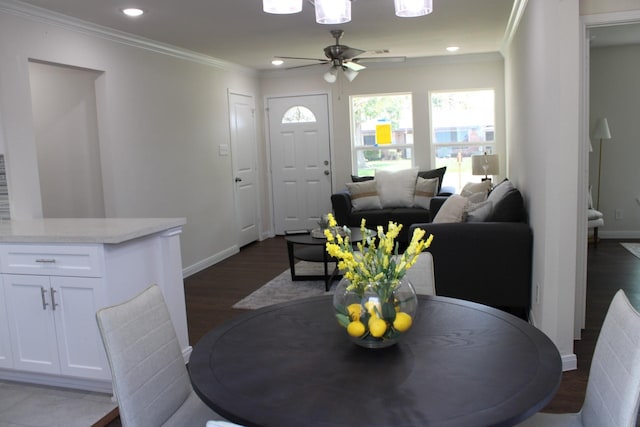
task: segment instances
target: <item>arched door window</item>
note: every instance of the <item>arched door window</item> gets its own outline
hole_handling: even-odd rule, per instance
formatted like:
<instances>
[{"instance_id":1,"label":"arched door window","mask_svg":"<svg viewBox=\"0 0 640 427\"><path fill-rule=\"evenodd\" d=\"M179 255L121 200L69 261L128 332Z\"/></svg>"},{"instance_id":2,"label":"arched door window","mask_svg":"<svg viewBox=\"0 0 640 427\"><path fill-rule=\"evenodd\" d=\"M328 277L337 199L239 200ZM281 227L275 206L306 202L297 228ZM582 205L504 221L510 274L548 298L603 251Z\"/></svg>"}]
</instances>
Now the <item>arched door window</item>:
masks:
<instances>
[{"instance_id":1,"label":"arched door window","mask_svg":"<svg viewBox=\"0 0 640 427\"><path fill-rule=\"evenodd\" d=\"M316 122L316 118L312 111L306 107L298 105L290 108L285 112L282 118L282 124L295 123L303 123Z\"/></svg>"}]
</instances>

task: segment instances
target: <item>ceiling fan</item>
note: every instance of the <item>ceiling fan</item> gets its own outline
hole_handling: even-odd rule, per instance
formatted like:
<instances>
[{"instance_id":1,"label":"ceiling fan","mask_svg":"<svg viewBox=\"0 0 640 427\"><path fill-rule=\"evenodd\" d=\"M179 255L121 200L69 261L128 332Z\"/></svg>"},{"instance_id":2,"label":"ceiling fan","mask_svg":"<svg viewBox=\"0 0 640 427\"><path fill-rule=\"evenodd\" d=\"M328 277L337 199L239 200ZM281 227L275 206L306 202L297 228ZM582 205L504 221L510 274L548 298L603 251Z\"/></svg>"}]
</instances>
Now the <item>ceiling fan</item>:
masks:
<instances>
[{"instance_id":1,"label":"ceiling fan","mask_svg":"<svg viewBox=\"0 0 640 427\"><path fill-rule=\"evenodd\" d=\"M344 34L343 30L338 29L329 31L335 40L335 44L324 47L324 53L327 59L281 56L277 56L278 59L288 59L318 61L314 64L310 64L286 68L290 69L300 68L318 65L331 64L329 71L324 75L324 79L329 83L334 83L337 79L338 70L342 70L349 81L353 81L360 71L367 68L358 62L402 62L407 58L403 57L359 57L367 51L361 49L355 48L340 44L340 40ZM376 53L388 53L388 50L376 51Z\"/></svg>"}]
</instances>

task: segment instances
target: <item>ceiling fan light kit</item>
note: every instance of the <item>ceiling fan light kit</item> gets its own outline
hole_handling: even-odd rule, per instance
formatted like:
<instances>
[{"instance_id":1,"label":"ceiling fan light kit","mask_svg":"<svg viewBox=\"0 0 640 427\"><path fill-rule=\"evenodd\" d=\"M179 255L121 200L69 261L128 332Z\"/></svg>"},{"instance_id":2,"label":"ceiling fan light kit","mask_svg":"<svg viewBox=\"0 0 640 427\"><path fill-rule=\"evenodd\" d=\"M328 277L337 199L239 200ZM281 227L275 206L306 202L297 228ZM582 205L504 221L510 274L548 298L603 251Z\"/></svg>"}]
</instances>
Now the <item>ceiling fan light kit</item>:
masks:
<instances>
[{"instance_id":1,"label":"ceiling fan light kit","mask_svg":"<svg viewBox=\"0 0 640 427\"><path fill-rule=\"evenodd\" d=\"M309 0L315 7L316 22L320 24L341 24L351 21L351 3L356 0ZM394 0L395 14L399 17L414 17L423 16L431 13L433 9L432 0ZM286 14L297 13L302 10L302 0L263 0L263 10L268 13L279 14Z\"/></svg>"},{"instance_id":2,"label":"ceiling fan light kit","mask_svg":"<svg viewBox=\"0 0 640 427\"><path fill-rule=\"evenodd\" d=\"M325 81L328 83L335 83L337 79L337 68L332 66L323 76Z\"/></svg>"}]
</instances>

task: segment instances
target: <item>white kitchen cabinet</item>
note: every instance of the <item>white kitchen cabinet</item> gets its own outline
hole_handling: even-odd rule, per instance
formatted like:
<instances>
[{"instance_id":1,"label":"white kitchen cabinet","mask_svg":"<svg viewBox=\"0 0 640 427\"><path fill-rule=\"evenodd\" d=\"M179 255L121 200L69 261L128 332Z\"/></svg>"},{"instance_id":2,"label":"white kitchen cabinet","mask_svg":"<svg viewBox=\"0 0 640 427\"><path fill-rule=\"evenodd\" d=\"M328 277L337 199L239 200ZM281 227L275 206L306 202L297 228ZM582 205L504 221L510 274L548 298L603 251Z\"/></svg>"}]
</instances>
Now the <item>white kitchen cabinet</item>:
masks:
<instances>
[{"instance_id":1,"label":"white kitchen cabinet","mask_svg":"<svg viewBox=\"0 0 640 427\"><path fill-rule=\"evenodd\" d=\"M157 284L163 292L185 361L190 357L179 237L185 219L45 219L39 220L0 222L0 379L5 379L107 392L111 391L111 375L95 316L99 309L126 301L153 284Z\"/></svg>"},{"instance_id":2,"label":"white kitchen cabinet","mask_svg":"<svg viewBox=\"0 0 640 427\"><path fill-rule=\"evenodd\" d=\"M9 328L8 324L7 307L5 303L4 289L3 286L2 275L0 275L0 368L11 368L13 365L11 352Z\"/></svg>"},{"instance_id":3,"label":"white kitchen cabinet","mask_svg":"<svg viewBox=\"0 0 640 427\"><path fill-rule=\"evenodd\" d=\"M8 320L14 368L26 371L110 380L110 372L95 320L95 312L105 305L102 289L103 285L102 280L95 278L68 277L4 274L5 293L8 305Z\"/></svg>"}]
</instances>

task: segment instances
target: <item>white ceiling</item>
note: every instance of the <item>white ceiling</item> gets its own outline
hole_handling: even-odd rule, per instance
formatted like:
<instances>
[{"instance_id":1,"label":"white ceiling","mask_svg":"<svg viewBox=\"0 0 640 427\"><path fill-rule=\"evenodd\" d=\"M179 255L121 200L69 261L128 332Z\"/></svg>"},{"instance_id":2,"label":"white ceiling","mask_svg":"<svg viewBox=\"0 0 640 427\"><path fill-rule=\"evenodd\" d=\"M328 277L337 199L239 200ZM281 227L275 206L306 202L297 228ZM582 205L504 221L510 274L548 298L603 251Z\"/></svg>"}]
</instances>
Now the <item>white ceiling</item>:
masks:
<instances>
[{"instance_id":1,"label":"white ceiling","mask_svg":"<svg viewBox=\"0 0 640 427\"><path fill-rule=\"evenodd\" d=\"M237 64L261 70L274 68L269 62L275 56L286 56L323 58L323 47L335 43L328 30L338 28L345 30L342 44L369 51L388 49L390 53L382 56L405 56L409 58L431 56L452 55L444 50L449 45L460 45L459 54L494 52L499 51L503 42L514 0L433 0L434 10L432 14L417 18L399 18L394 15L393 0L354 0L352 7L352 22L337 26L315 24L313 5L306 0L301 13L292 15L273 15L262 12L262 0L28 0L23 2L104 26L194 51ZM121 14L120 8L137 6L146 12L142 17L131 19ZM290 61L283 66L294 66L309 63L302 61ZM363 56L377 56L367 51Z\"/></svg>"}]
</instances>

